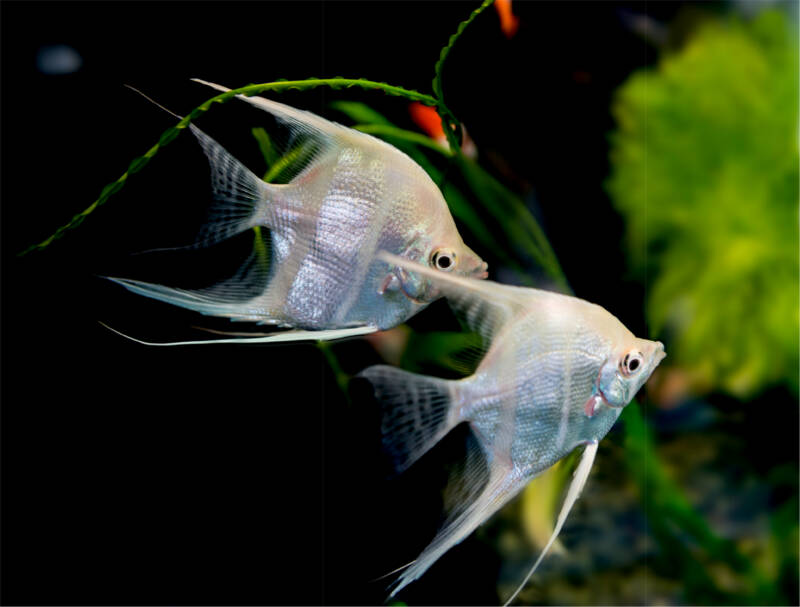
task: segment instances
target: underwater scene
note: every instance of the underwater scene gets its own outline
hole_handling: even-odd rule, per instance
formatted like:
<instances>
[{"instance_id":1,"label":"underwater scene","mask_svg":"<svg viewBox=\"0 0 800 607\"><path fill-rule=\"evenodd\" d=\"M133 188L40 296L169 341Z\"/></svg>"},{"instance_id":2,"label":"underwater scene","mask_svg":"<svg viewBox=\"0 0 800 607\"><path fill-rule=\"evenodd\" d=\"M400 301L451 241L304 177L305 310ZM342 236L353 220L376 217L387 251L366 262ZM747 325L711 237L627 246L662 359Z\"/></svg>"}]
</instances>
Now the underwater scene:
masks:
<instances>
[{"instance_id":1,"label":"underwater scene","mask_svg":"<svg viewBox=\"0 0 800 607\"><path fill-rule=\"evenodd\" d=\"M789 0L663 1L274 1L256 2L4 2L0 4L2 57L2 337L0 602L19 605L799 605L800 161L798 2Z\"/></svg>"}]
</instances>

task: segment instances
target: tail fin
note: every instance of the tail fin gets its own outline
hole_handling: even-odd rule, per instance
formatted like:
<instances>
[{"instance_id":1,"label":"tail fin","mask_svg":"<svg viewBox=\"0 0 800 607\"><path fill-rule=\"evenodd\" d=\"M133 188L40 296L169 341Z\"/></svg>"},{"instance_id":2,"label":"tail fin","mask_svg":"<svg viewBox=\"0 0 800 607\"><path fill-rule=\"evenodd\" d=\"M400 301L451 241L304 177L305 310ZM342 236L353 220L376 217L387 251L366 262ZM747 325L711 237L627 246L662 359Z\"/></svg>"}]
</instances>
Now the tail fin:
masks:
<instances>
[{"instance_id":1,"label":"tail fin","mask_svg":"<svg viewBox=\"0 0 800 607\"><path fill-rule=\"evenodd\" d=\"M123 286L132 292L208 315L227 317L237 320L247 320L256 321L266 324L278 324L262 295L266 292L271 271L268 241L263 241L259 232L256 236L251 254L237 272L230 278L207 288L194 290L169 287L162 285L135 280L110 277L105 277Z\"/></svg>"},{"instance_id":2,"label":"tail fin","mask_svg":"<svg viewBox=\"0 0 800 607\"><path fill-rule=\"evenodd\" d=\"M277 188L268 184L254 174L237 160L218 143L195 126L190 124L190 129L200 143L211 166L211 180L215 203L210 212L209 217L198 238L198 245L211 245L258 225L267 225L266 218L267 207Z\"/></svg>"},{"instance_id":3,"label":"tail fin","mask_svg":"<svg viewBox=\"0 0 800 607\"><path fill-rule=\"evenodd\" d=\"M207 315L227 317L237 320L246 320L268 322L271 318L266 314L260 313L256 306L247 302L238 303L225 301L219 296L204 293L199 290L195 291L186 289L173 288L157 284L128 279L108 277L108 279L121 285L134 293L198 312Z\"/></svg>"},{"instance_id":4,"label":"tail fin","mask_svg":"<svg viewBox=\"0 0 800 607\"><path fill-rule=\"evenodd\" d=\"M368 367L359 375L370 381L383 412L381 428L385 450L392 460L396 472L400 473L410 466L450 431L458 422L456 414L451 409L455 386L453 381L420 375L383 365Z\"/></svg>"}]
</instances>

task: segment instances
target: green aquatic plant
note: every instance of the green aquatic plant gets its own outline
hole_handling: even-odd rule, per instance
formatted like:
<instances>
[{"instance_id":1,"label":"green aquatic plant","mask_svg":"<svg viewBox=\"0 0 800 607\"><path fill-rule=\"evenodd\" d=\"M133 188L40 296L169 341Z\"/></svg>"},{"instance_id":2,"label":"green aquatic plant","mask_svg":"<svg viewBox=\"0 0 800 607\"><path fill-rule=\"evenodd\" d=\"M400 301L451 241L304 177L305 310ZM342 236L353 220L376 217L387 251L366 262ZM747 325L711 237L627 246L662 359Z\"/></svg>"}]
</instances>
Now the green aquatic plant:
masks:
<instances>
[{"instance_id":1,"label":"green aquatic plant","mask_svg":"<svg viewBox=\"0 0 800 607\"><path fill-rule=\"evenodd\" d=\"M770 384L787 383L797 391L798 347L798 201L797 38L782 12L766 10L750 24L739 20L705 22L678 52L664 55L657 67L636 72L619 89L612 108L618 127L612 136L612 173L607 185L615 206L626 218L628 251L633 264L650 278L647 311L653 334L669 336L671 362L690 370L697 387L704 391L717 388L744 398Z\"/></svg>"},{"instance_id":2,"label":"green aquatic plant","mask_svg":"<svg viewBox=\"0 0 800 607\"><path fill-rule=\"evenodd\" d=\"M48 238L25 249L18 255L25 255L33 251L44 249L60 238L67 232L78 227L91 214L99 207L103 205L115 194L120 191L131 176L141 171L160 150L171 142L193 122L208 111L216 104L225 103L238 95L253 96L267 91L278 92L290 90L307 90L323 86L338 90L356 87L368 90L379 90L388 95L401 97L437 107L437 111L445 113L450 111L437 106L437 100L431 96L384 83L361 79L351 79L341 78L321 79L311 78L303 80L283 80L269 83L249 85L216 95L195 108L175 125L164 131L157 142L147 152L131 161L126 171L114 181L105 186L96 200L85 209L78 213L66 224L60 227Z\"/></svg>"},{"instance_id":3,"label":"green aquatic plant","mask_svg":"<svg viewBox=\"0 0 800 607\"><path fill-rule=\"evenodd\" d=\"M695 603L704 604L783 604L786 600L768 579L767 575L753 561L742 554L733 541L720 537L694 508L685 495L670 477L657 456L652 428L648 424L637 401L633 401L626 409L623 418L625 426L625 459L631 476L636 479L644 509L648 516L648 525L662 548L661 560L669 559L667 566L684 581L683 593ZM740 588L735 594L725 589L724 579L735 578L741 580Z\"/></svg>"},{"instance_id":4,"label":"green aquatic plant","mask_svg":"<svg viewBox=\"0 0 800 607\"><path fill-rule=\"evenodd\" d=\"M129 177L141 171L158 152L162 148L172 141L195 120L208 111L214 104L226 102L239 94L250 96L269 91L276 92L291 90L306 90L324 86L337 90L356 87L368 90L379 90L388 95L401 97L435 107L441 118L444 131L453 149L459 149L461 128L460 124L442 99L441 72L450 50L466 27L479 14L492 4L494 0L485 0L461 25L442 50L435 68L435 75L432 85L436 97L385 83L362 79L333 78L325 79L311 78L291 81L287 80L262 84L256 84L238 88L215 96L194 109L176 125L167 129L147 152L131 161L127 170L117 179L103 188L98 198L89 207L78 213L66 224L60 227L48 238L23 250L21 256L36 250L42 250L61 237L68 231L81 225L86 218L122 188Z\"/></svg>"},{"instance_id":5,"label":"green aquatic plant","mask_svg":"<svg viewBox=\"0 0 800 607\"><path fill-rule=\"evenodd\" d=\"M676 358L696 361L698 345L713 346L711 377L724 371L733 385L742 385L742 371L720 360L725 347L735 356L752 341L758 355L765 354L765 344L781 342L780 352L792 347L797 327L778 327L781 312L796 304L796 267L785 251L763 250L745 237L752 232L774 230L775 250L783 237L796 235L796 208L785 202L793 195L796 203L797 147L783 136L796 134L797 124L768 110L778 98L791 101L796 87L796 73L781 83L773 81L773 70L796 67L786 49L774 16L749 26L709 27L705 43L692 42L683 53L665 61L657 73L638 74L620 91L615 110L621 127L614 140L614 175L608 185L629 225L632 250L649 252L639 269L657 272L648 310L656 329L676 332ZM449 147L396 125L365 104L339 100L332 106L355 122L354 128L385 139L413 157L441 188L452 211L477 240L530 285L529 264L535 262L565 291L570 290L557 258L543 232L520 198L460 151L461 126L443 101L442 75L449 53L467 26L492 3L486 0L460 25L440 54L430 95L374 81L341 78L282 81L242 87L209 99L164 133L150 150L132 161L126 173L103 189L98 199L50 237L25 251L42 250L80 223L122 188L129 177L142 170L158 151L211 108L240 93L245 95L320 87L369 89L435 107L443 120ZM631 475L641 489L645 511L664 552L687 560L680 573L696 595L716 584L697 563L720 562L753 581L749 599L781 601L765 584L762 572L745 562L734 544L719 538L689 503L678 484L667 476L656 455L650 425L633 402L624 415L625 446ZM400 361L404 368L424 370L434 366L465 374L464 351L474 347L474 336L457 333L410 333ZM733 290L728 265L751 264L752 298L760 306L774 305L774 325L759 336L757 322L750 322L744 346L732 343L730 327L721 333L724 342L718 347L712 342L721 322L737 323L738 290ZM543 527L554 518L556 500L569 477L566 464L532 482L522 500L530 534L539 542L550 532ZM265 181L278 180L290 158L278 156L266 131L257 128L252 132L266 162ZM771 137L774 153L763 156L763 173L772 175L767 181L748 164L756 154L749 147L762 145L755 128L763 128ZM731 89L731 51L761 76L753 86L741 82ZM338 344L319 344L344 394L350 379L336 355ZM738 113L726 105L730 99L754 112L755 118L736 136ZM693 259L709 251L712 266L697 279L692 273ZM256 227L253 247L261 263L268 263L263 233ZM766 377L766 368L778 358L766 353L752 377ZM680 331L687 306L693 316L693 332ZM721 198L730 202L732 212L721 217L715 205ZM725 227L729 236L710 234L710 225ZM746 208L764 209L752 223ZM735 149L737 162L727 163L726 149ZM762 268L772 261L778 272L768 276ZM695 104L706 109L698 118L688 108ZM712 594L707 600L733 600L731 595ZM689 542L699 546L703 559L696 559ZM664 146L663 156L655 158L653 144ZM702 63L710 53L719 65ZM781 516L789 521L794 511L786 508ZM694 326L703 328L702 338L694 336ZM742 31L755 38L742 42ZM777 522L775 528L785 529L788 523ZM699 100L695 91L708 88ZM728 49L730 36L739 40ZM761 306L752 317L763 317Z\"/></svg>"}]
</instances>

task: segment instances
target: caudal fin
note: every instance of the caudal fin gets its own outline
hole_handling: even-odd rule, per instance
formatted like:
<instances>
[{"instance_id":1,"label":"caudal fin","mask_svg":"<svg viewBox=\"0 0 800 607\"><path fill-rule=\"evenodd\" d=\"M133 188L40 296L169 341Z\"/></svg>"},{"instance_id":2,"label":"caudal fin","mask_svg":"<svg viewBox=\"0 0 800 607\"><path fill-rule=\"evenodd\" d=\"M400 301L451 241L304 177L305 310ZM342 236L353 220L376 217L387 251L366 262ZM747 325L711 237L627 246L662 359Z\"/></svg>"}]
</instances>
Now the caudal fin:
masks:
<instances>
[{"instance_id":1,"label":"caudal fin","mask_svg":"<svg viewBox=\"0 0 800 607\"><path fill-rule=\"evenodd\" d=\"M259 233L254 242L253 250L247 260L232 277L209 287L197 290L176 288L136 280L110 277L106 277L133 292L141 295L208 315L227 317L237 320L247 320L260 322L266 324L278 324L281 319L277 319L267 301L263 298L271 272L269 243L262 241Z\"/></svg>"},{"instance_id":2,"label":"caudal fin","mask_svg":"<svg viewBox=\"0 0 800 607\"><path fill-rule=\"evenodd\" d=\"M404 471L449 432L458 423L451 408L455 387L453 381L419 375L384 365L368 367L360 375L372 384L375 396L382 408L382 422L381 426L384 449L391 459L397 473Z\"/></svg>"},{"instance_id":3,"label":"caudal fin","mask_svg":"<svg viewBox=\"0 0 800 607\"><path fill-rule=\"evenodd\" d=\"M198 140L211 165L211 177L214 201L207 220L198 237L198 245L209 245L214 244L258 225L267 225L266 216L267 208L275 194L276 186L271 186L258 177L237 160L218 143L195 126L190 124L191 131Z\"/></svg>"}]
</instances>

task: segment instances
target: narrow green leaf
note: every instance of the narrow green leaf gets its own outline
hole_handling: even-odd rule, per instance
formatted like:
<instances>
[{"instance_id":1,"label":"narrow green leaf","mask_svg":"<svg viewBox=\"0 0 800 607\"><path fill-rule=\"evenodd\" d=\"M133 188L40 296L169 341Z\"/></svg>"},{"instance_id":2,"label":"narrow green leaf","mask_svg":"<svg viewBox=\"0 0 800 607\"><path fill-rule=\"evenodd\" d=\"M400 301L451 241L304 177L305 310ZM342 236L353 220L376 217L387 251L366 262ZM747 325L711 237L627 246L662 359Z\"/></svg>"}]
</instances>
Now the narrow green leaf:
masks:
<instances>
[{"instance_id":1,"label":"narrow green leaf","mask_svg":"<svg viewBox=\"0 0 800 607\"><path fill-rule=\"evenodd\" d=\"M145 153L142 157L152 158L160 148L168 144L193 121L209 110L214 103L224 103L238 95L252 96L267 91L279 92L287 90L307 90L323 86L339 89L358 88L381 91L389 95L400 97L434 106L437 105L437 100L431 96L385 83L361 79L331 78L333 79L312 79L289 81L281 81L250 85L229 91L213 97L194 109L178 123L165 131L160 137L158 143ZM66 224L60 227L48 238L23 250L17 255L22 256L36 250L42 250L61 237L68 231L77 227L84 218L98 207L106 203L111 196L122 188L130 173L126 172L115 181L103 188L99 197L88 207L76 215ZM139 162L139 158L135 158L131 164Z\"/></svg>"},{"instance_id":2,"label":"narrow green leaf","mask_svg":"<svg viewBox=\"0 0 800 607\"><path fill-rule=\"evenodd\" d=\"M480 350L482 343L480 336L475 333L457 332L432 332L420 333L412 330L409 335L409 339L400 361L400 366L405 369L416 372L428 372L439 369L451 370L466 375L473 372L480 358L480 355L470 354Z\"/></svg>"},{"instance_id":3,"label":"narrow green leaf","mask_svg":"<svg viewBox=\"0 0 800 607\"><path fill-rule=\"evenodd\" d=\"M383 115L364 103L349 101L334 101L329 104L329 107L346 115L356 123L380 125L391 125L391 122Z\"/></svg>"},{"instance_id":4,"label":"narrow green leaf","mask_svg":"<svg viewBox=\"0 0 800 607\"><path fill-rule=\"evenodd\" d=\"M453 152L449 149L445 148L429 137L420 133L415 132L384 124L358 124L351 127L362 132L388 138L399 139L434 150L446 157L453 157Z\"/></svg>"},{"instance_id":5,"label":"narrow green leaf","mask_svg":"<svg viewBox=\"0 0 800 607\"><path fill-rule=\"evenodd\" d=\"M434 68L435 74L432 84L433 92L438 101L436 108L441 118L444 131L452 150L456 151L460 149L461 141L461 129L460 124L444 102L442 86L442 70L449 53L468 25L495 0L484 0L478 8L474 10L466 20L460 23L456 31L450 38L447 45L441 50L439 58Z\"/></svg>"},{"instance_id":6,"label":"narrow green leaf","mask_svg":"<svg viewBox=\"0 0 800 607\"><path fill-rule=\"evenodd\" d=\"M348 388L350 377L343 369L336 354L333 352L331 343L322 341L317 341L316 346L321 351L332 371L337 384L344 395L348 403L350 403L350 398Z\"/></svg>"},{"instance_id":7,"label":"narrow green leaf","mask_svg":"<svg viewBox=\"0 0 800 607\"><path fill-rule=\"evenodd\" d=\"M520 198L494 178L474 161L462 155L458 155L454 160L467 181L477 200L490 214L498 219L510 237L510 241L519 246L545 270L549 276L563 288L568 290L568 283L555 255L541 227Z\"/></svg>"},{"instance_id":8,"label":"narrow green leaf","mask_svg":"<svg viewBox=\"0 0 800 607\"><path fill-rule=\"evenodd\" d=\"M273 145L271 140L265 129L262 127L254 127L251 131L258 144L260 150L268 168L272 167L278 161L279 156Z\"/></svg>"}]
</instances>

